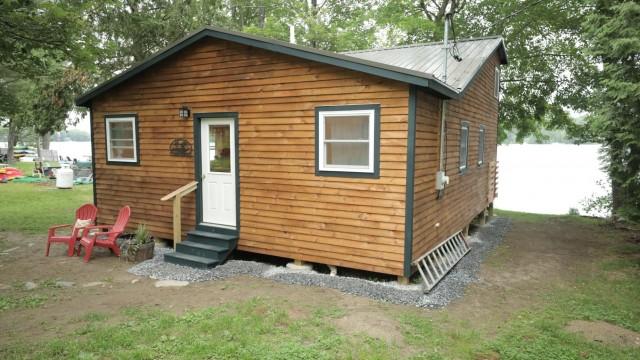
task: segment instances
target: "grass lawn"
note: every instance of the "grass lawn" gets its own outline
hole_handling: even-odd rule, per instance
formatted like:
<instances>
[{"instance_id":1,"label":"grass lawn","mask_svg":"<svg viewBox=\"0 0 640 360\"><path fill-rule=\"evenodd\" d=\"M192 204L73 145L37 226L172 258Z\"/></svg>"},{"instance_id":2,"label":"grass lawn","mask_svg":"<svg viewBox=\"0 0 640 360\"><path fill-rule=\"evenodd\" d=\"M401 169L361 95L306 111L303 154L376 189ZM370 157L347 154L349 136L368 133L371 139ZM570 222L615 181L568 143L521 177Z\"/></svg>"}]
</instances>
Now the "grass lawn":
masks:
<instances>
[{"instance_id":1,"label":"grass lawn","mask_svg":"<svg viewBox=\"0 0 640 360\"><path fill-rule=\"evenodd\" d=\"M128 319L115 324L107 323L108 315L100 313L89 313L81 319L82 325L74 334L34 346L30 344L16 344L0 350L2 358L62 359L66 358L89 359L108 358L131 359L179 359L184 358L213 359L395 359L407 357L418 359L640 359L640 349L618 347L592 342L563 330L569 320L602 320L640 332L640 316L637 301L640 297L640 282L637 269L624 268L628 276L612 282L604 276L577 283L575 287L556 290L543 295L544 305L532 310L520 312L504 325L494 338L490 338L466 324L449 321L445 310L429 316L418 315L410 309L393 311L400 321L404 341L416 351L408 355L397 346L363 335L349 337L330 324L331 320L341 316L341 310L335 307L317 308L309 318L293 320L288 314L287 305L257 298L240 303L187 312L182 315L140 307L124 309L121 314Z\"/></svg>"},{"instance_id":2,"label":"grass lawn","mask_svg":"<svg viewBox=\"0 0 640 360\"><path fill-rule=\"evenodd\" d=\"M292 312L290 303L270 297L254 296L222 305L208 306L179 313L143 305L83 313L77 309L69 309L69 316L59 314L59 322L48 327L52 334L35 340L27 333L18 341L0 346L0 359L100 359L104 358L139 359L368 359L640 359L640 349L594 342L564 329L571 320L603 321L640 333L640 244L623 240L625 233L604 231L604 237L615 238L602 254L593 255L594 267L580 273L568 283L559 283L535 292L524 306L501 320L498 313L483 315L496 323L489 332L470 317L454 315L455 306L434 310L395 306L374 309L398 322L402 345L360 333L347 333L334 323L352 310L343 306L350 301L346 296L342 306L330 302L314 305L308 315L300 316ZM3 231L42 233L52 224L70 222L73 212L80 204L91 201L91 186L77 186L72 190L57 190L50 186L26 184L0 184L2 203L0 210L0 239ZM28 318L39 318L37 311L50 312L52 302L68 301L73 296L55 292L72 290L43 286L31 293L14 285L12 289L0 291L0 315L23 310ZM534 228L546 226L546 222L559 221L569 229L589 228L596 233L606 226L597 221L571 216L558 217L506 212L498 212L502 216L512 217L514 225L523 224ZM488 301L472 288L459 302ZM517 260L499 261L500 271L517 271ZM74 325L68 334L57 333L68 324ZM190 288L181 291L214 291L209 288ZM509 256L508 252L497 251L492 256ZM490 257L484 266L496 266ZM151 301L164 301L161 294ZM136 298L135 289L127 295ZM239 288L243 287L242 280L237 280ZM367 308L356 311L375 311ZM481 283L477 287L489 286Z\"/></svg>"},{"instance_id":3,"label":"grass lawn","mask_svg":"<svg viewBox=\"0 0 640 360\"><path fill-rule=\"evenodd\" d=\"M0 231L19 231L27 233L37 233L46 234L48 227L54 225L71 223L75 216L75 210L82 204L92 202L92 185L77 185L70 189L57 189L54 182L43 184L22 184L10 182L6 184L0 184Z\"/></svg>"}]
</instances>

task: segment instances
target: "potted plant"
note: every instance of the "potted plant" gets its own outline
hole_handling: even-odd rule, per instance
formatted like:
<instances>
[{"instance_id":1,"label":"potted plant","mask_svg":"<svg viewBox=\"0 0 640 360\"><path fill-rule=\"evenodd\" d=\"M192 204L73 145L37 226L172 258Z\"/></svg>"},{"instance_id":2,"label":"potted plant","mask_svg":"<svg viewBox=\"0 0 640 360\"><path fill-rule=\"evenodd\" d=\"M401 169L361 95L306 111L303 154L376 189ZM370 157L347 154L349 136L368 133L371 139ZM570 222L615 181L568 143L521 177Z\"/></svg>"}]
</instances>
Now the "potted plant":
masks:
<instances>
[{"instance_id":1,"label":"potted plant","mask_svg":"<svg viewBox=\"0 0 640 360\"><path fill-rule=\"evenodd\" d=\"M140 224L135 232L123 240L121 247L121 256L128 261L137 262L153 258L155 241L144 224Z\"/></svg>"}]
</instances>

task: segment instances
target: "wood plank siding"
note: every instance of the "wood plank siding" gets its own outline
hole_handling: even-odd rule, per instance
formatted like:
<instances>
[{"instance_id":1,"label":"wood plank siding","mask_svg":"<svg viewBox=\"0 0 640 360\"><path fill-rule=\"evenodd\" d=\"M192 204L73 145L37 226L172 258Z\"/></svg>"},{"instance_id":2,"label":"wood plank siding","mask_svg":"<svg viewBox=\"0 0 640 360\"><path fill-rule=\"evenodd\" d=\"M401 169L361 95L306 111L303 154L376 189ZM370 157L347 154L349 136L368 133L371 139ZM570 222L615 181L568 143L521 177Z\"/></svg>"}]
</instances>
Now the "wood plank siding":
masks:
<instances>
[{"instance_id":1,"label":"wood plank siding","mask_svg":"<svg viewBox=\"0 0 640 360\"><path fill-rule=\"evenodd\" d=\"M120 206L129 204L132 208L131 228L142 222L159 238L172 238L172 211L170 202L160 202L160 198L194 179L194 158L169 156L169 145L174 138L185 138L193 143L193 113L237 112L239 137L240 227L238 249L246 251L398 275L403 273L405 195L409 88L407 84L254 48L222 40L203 39L92 100L97 202L101 222L112 222ZM380 179L315 176L315 108L320 105L381 104ZM140 166L106 165L105 114L134 113L138 115ZM183 230L195 227L196 200L193 193L183 199ZM179 119L178 111L181 105L189 105L192 115L188 120ZM430 130L421 130L428 136Z\"/></svg>"},{"instance_id":2,"label":"wood plank siding","mask_svg":"<svg viewBox=\"0 0 640 360\"><path fill-rule=\"evenodd\" d=\"M478 74L461 99L448 101L446 116L446 172L450 179L450 184L446 187L443 198L437 199L435 187L435 175L439 165L440 99L423 91L418 92L416 107L416 137L414 185L414 206L412 260L417 258L448 237L461 230L469 223L494 200L489 188L489 174L491 162L496 161L497 147L498 100L494 96L494 68L499 65L499 57L495 53ZM468 169L464 174L459 171L460 130L462 121L469 122ZM481 124L485 127L485 147L484 164L478 167L478 137Z\"/></svg>"}]
</instances>

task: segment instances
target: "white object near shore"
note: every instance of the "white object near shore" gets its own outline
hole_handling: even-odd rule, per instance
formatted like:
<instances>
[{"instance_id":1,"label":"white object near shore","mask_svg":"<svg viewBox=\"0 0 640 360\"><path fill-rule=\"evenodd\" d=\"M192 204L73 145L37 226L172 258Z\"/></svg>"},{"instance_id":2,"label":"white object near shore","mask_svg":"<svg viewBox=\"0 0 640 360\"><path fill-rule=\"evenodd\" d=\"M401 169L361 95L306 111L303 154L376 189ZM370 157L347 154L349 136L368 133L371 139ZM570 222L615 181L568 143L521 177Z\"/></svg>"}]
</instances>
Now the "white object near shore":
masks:
<instances>
[{"instance_id":1,"label":"white object near shore","mask_svg":"<svg viewBox=\"0 0 640 360\"><path fill-rule=\"evenodd\" d=\"M57 171L56 174L56 187L62 189L71 189L73 186L73 171L71 168L65 167L67 168L62 168Z\"/></svg>"}]
</instances>

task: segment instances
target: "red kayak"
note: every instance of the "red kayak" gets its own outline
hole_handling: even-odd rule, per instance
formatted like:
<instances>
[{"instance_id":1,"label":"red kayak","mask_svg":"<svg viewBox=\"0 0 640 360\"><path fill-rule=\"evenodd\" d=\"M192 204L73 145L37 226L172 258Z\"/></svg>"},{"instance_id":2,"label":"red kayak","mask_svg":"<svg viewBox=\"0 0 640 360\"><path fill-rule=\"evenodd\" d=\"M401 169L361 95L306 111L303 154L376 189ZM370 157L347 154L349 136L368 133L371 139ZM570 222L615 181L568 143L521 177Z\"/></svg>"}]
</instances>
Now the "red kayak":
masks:
<instances>
[{"instance_id":1,"label":"red kayak","mask_svg":"<svg viewBox=\"0 0 640 360\"><path fill-rule=\"evenodd\" d=\"M22 177L25 175L19 169L11 167L6 167L4 168L0 168L0 179L1 181L5 181L12 180L17 177Z\"/></svg>"}]
</instances>

